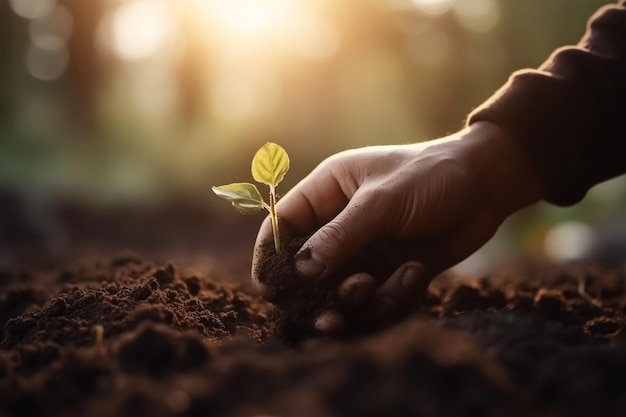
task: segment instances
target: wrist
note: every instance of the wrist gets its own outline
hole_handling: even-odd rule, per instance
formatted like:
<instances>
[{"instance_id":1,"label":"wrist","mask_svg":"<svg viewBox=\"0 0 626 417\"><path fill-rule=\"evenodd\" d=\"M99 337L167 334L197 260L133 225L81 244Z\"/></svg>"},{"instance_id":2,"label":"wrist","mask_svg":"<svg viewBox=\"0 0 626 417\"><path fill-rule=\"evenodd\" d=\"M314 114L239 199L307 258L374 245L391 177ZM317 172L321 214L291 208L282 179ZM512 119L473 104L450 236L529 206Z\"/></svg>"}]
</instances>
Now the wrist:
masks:
<instances>
[{"instance_id":1,"label":"wrist","mask_svg":"<svg viewBox=\"0 0 626 417\"><path fill-rule=\"evenodd\" d=\"M545 192L543 185L537 176L525 152L502 128L490 122L482 121L471 125L459 133L461 139L457 143L461 156L465 160L485 191L489 202L497 215L503 219L524 207L543 199Z\"/></svg>"}]
</instances>

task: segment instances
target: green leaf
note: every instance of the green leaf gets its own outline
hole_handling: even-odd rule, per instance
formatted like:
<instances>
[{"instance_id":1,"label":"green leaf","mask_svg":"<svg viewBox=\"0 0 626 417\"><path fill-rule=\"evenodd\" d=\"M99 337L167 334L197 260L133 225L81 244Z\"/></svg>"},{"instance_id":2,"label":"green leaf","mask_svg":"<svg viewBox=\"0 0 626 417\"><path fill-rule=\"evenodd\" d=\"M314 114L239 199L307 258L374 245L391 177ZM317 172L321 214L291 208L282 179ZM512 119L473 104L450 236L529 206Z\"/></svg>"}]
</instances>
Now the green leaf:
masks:
<instances>
[{"instance_id":1,"label":"green leaf","mask_svg":"<svg viewBox=\"0 0 626 417\"><path fill-rule=\"evenodd\" d=\"M212 189L215 194L224 199L230 201L234 208L243 214L254 214L264 209L265 205L259 191L255 185L250 183L234 183L221 186L213 186Z\"/></svg>"},{"instance_id":2,"label":"green leaf","mask_svg":"<svg viewBox=\"0 0 626 417\"><path fill-rule=\"evenodd\" d=\"M283 180L284 176L289 169L290 163L288 155L286 151L281 146L274 143L269 142L259 149L253 158L251 170L253 178L257 181L264 184L275 187Z\"/></svg>"}]
</instances>

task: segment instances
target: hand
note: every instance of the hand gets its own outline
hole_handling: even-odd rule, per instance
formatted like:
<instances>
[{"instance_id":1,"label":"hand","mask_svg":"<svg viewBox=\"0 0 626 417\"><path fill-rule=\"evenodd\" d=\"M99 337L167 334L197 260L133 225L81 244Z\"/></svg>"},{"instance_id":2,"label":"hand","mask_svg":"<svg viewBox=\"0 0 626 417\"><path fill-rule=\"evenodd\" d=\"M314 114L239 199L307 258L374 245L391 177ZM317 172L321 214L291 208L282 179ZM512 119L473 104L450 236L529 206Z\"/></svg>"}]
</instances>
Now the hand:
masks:
<instances>
[{"instance_id":1,"label":"hand","mask_svg":"<svg viewBox=\"0 0 626 417\"><path fill-rule=\"evenodd\" d=\"M295 256L295 268L302 279L323 280L354 262L363 269L347 277L337 289L343 315L333 310L323 314L312 324L322 332L338 332L347 324L372 327L400 317L414 305L425 292L430 281L441 272L461 261L483 245L495 232L503 220L515 210L541 198L541 188L523 156L495 125L482 121L447 138L418 144L370 147L342 152L327 159L279 201L277 209L283 231L292 236L306 236L313 233ZM272 239L271 226L267 218L260 228L255 249ZM260 251L256 250L253 260L253 282L263 291L255 272ZM346 311L352 321L346 323Z\"/></svg>"}]
</instances>

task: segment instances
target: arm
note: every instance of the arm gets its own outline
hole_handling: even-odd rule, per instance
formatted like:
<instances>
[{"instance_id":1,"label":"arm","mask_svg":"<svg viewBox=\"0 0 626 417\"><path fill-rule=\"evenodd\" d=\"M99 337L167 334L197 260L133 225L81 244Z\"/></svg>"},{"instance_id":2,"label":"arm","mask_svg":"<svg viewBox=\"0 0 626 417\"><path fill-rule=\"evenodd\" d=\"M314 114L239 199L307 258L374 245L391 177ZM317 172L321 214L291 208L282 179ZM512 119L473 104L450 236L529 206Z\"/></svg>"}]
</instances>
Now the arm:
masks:
<instances>
[{"instance_id":1,"label":"arm","mask_svg":"<svg viewBox=\"0 0 626 417\"><path fill-rule=\"evenodd\" d=\"M430 281L441 272L459 262L479 248L490 238L504 219L513 212L542 198L543 191L516 142L507 138L504 131L490 122L478 122L446 138L416 144L370 147L341 152L327 159L280 200L277 207L285 238L311 235L294 260L299 279L305 281L342 279L343 283L337 289L339 301L338 309L322 314L315 322L315 327L322 332L337 332L346 324L353 328L369 329L401 317L422 298ZM271 247L271 222L267 218L259 230L254 252L252 275L253 281L263 293L259 266L264 258L264 251ZM357 272L349 276L335 275L344 268Z\"/></svg>"},{"instance_id":2,"label":"arm","mask_svg":"<svg viewBox=\"0 0 626 417\"><path fill-rule=\"evenodd\" d=\"M360 273L347 277L338 288L341 313L332 310L318 318L314 325L321 331L335 332L345 324L374 325L400 317L407 307L417 302L432 278L470 255L488 240L506 217L523 207L543 198L559 204L570 204L581 198L590 186L626 171L625 100L626 11L623 0L621 5L603 9L592 19L588 32L578 46L559 50L538 70L515 73L504 87L470 116L467 128L446 138L418 144L365 148L340 153L324 161L278 203L278 215L294 236L310 236L294 260L300 279L325 279L360 257L377 261L374 269L362 268ZM253 261L252 279L259 287L257 264L263 255L264 243L271 240L271 225L267 218L258 234Z\"/></svg>"},{"instance_id":3,"label":"arm","mask_svg":"<svg viewBox=\"0 0 626 417\"><path fill-rule=\"evenodd\" d=\"M480 121L490 121L502 127L518 144L526 154L538 177L546 188L548 201L562 205L572 204L580 200L591 186L626 172L626 1L622 0L620 4L602 8L590 19L586 33L577 46L558 49L538 70L526 70L515 73L501 89L469 116L468 125Z\"/></svg>"}]
</instances>

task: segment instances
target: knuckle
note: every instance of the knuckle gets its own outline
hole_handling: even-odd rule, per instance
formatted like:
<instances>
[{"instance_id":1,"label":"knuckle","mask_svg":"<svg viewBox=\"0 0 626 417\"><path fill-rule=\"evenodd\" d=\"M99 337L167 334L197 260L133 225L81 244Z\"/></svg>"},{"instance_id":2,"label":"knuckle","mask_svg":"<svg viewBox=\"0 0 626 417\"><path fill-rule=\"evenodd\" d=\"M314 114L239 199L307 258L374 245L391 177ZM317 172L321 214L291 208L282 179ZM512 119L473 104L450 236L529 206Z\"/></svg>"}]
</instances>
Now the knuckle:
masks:
<instances>
[{"instance_id":1,"label":"knuckle","mask_svg":"<svg viewBox=\"0 0 626 417\"><path fill-rule=\"evenodd\" d=\"M347 248L347 243L349 238L349 234L345 226L340 221L332 221L327 224L319 231L320 235L320 239L324 242L325 246L329 248L329 252L341 252Z\"/></svg>"},{"instance_id":2,"label":"knuckle","mask_svg":"<svg viewBox=\"0 0 626 417\"><path fill-rule=\"evenodd\" d=\"M328 157L324 160L318 165L318 169L321 169L331 171L335 171L343 169L346 163L346 155L342 152L335 154Z\"/></svg>"}]
</instances>

